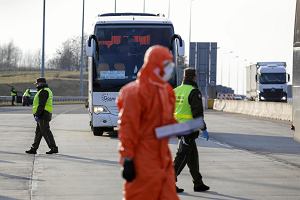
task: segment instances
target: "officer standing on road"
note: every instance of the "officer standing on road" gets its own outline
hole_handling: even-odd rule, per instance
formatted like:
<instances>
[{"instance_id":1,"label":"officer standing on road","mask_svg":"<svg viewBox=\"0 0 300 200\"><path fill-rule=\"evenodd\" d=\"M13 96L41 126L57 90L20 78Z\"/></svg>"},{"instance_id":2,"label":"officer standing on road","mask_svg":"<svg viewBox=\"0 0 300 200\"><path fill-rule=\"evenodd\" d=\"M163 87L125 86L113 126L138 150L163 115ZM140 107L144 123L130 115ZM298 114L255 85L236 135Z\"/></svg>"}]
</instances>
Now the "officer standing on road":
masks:
<instances>
[{"instance_id":1,"label":"officer standing on road","mask_svg":"<svg viewBox=\"0 0 300 200\"><path fill-rule=\"evenodd\" d=\"M17 92L14 87L11 87L11 98L12 96L11 105L14 106L15 104L14 103L16 99L17 93Z\"/></svg>"},{"instance_id":2,"label":"officer standing on road","mask_svg":"<svg viewBox=\"0 0 300 200\"><path fill-rule=\"evenodd\" d=\"M195 69L191 68L186 68L184 71L184 79L182 85L181 85L174 89L176 97L176 101L175 116L179 123L185 122L194 118L204 117L203 111L202 96L199 90L195 81L196 79L196 73ZM202 180L202 177L199 171L199 161L198 154L197 145L195 141L199 135L199 130L188 135L180 137L178 148L174 162L176 177L179 175L187 163L191 175L193 179L194 187L194 191L199 192L209 190L209 187L204 184ZM208 140L209 136L205 126L202 130L202 136ZM180 188L176 187L177 192L180 193L185 190Z\"/></svg>"},{"instance_id":3,"label":"officer standing on road","mask_svg":"<svg viewBox=\"0 0 300 200\"><path fill-rule=\"evenodd\" d=\"M29 106L30 104L29 100L30 102L30 89L28 89L30 88L26 89L23 95L23 105L25 105Z\"/></svg>"},{"instance_id":4,"label":"officer standing on road","mask_svg":"<svg viewBox=\"0 0 300 200\"><path fill-rule=\"evenodd\" d=\"M58 153L58 147L57 147L52 133L50 129L49 122L51 121L53 108L53 94L51 90L49 89L45 78L38 78L36 81L36 87L38 91L34 98L33 103L33 113L35 120L37 123L35 134L34 142L30 150L26 151L26 153L31 154L36 154L36 152L39 147L42 136L45 139L47 144L50 149L51 150L45 153L48 154Z\"/></svg>"},{"instance_id":5,"label":"officer standing on road","mask_svg":"<svg viewBox=\"0 0 300 200\"><path fill-rule=\"evenodd\" d=\"M175 108L175 96L172 88L168 81L171 77L174 68L173 57L168 48L158 45L150 47L146 52L143 65L138 75L137 80L124 86L121 90L117 100L117 104L120 111L119 116L119 130L120 146L119 150L121 157L120 161L123 167L122 175L126 181L124 187L124 200L179 200L175 187L175 176L171 153L168 146L169 138L157 139L155 135L155 128L165 125L176 123L173 113Z\"/></svg>"}]
</instances>

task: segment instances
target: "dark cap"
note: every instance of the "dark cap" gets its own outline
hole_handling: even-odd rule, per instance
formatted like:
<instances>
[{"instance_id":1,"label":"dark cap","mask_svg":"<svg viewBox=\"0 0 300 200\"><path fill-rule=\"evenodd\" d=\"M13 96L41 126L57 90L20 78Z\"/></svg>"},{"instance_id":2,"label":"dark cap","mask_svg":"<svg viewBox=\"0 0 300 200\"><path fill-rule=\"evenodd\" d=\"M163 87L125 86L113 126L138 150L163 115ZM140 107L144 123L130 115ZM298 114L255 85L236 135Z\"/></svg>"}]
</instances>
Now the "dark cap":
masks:
<instances>
[{"instance_id":1,"label":"dark cap","mask_svg":"<svg viewBox=\"0 0 300 200\"><path fill-rule=\"evenodd\" d=\"M187 80L193 80L196 75L196 70L193 68L187 67L189 68L184 69L184 79Z\"/></svg>"},{"instance_id":2,"label":"dark cap","mask_svg":"<svg viewBox=\"0 0 300 200\"><path fill-rule=\"evenodd\" d=\"M37 77L35 84L41 83L45 83L46 85L46 79L42 77L38 78Z\"/></svg>"}]
</instances>

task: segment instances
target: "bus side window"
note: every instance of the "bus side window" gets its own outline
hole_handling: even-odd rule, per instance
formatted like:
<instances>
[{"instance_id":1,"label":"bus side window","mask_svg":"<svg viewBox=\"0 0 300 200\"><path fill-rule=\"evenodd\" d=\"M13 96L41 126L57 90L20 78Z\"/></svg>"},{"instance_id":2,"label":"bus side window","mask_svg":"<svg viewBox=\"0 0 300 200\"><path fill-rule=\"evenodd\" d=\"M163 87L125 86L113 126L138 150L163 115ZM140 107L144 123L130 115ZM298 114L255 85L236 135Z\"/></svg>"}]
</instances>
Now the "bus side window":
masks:
<instances>
[{"instance_id":1,"label":"bus side window","mask_svg":"<svg viewBox=\"0 0 300 200\"><path fill-rule=\"evenodd\" d=\"M98 70L96 71L109 71L109 65L106 63L100 63L97 68Z\"/></svg>"},{"instance_id":2,"label":"bus side window","mask_svg":"<svg viewBox=\"0 0 300 200\"><path fill-rule=\"evenodd\" d=\"M124 63L115 63L114 65L114 69L118 71L125 71L125 67Z\"/></svg>"}]
</instances>

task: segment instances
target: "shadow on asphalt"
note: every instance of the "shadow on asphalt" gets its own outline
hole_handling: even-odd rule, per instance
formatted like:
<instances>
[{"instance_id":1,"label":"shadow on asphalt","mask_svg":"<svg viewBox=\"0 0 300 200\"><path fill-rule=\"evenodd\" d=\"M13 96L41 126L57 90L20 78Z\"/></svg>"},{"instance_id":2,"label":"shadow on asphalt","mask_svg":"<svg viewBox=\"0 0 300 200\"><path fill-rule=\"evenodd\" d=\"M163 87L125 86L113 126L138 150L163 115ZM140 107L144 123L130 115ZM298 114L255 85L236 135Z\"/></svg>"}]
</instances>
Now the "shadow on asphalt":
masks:
<instances>
[{"instance_id":1,"label":"shadow on asphalt","mask_svg":"<svg viewBox=\"0 0 300 200\"><path fill-rule=\"evenodd\" d=\"M24 180L28 181L32 180L37 181L44 181L46 180L37 179L33 179L29 177L26 177L13 175L2 173L0 171L0 176L10 179Z\"/></svg>"},{"instance_id":2,"label":"shadow on asphalt","mask_svg":"<svg viewBox=\"0 0 300 200\"><path fill-rule=\"evenodd\" d=\"M186 193L184 192L179 194L182 196L188 196L201 198L205 199L220 200L227 200L228 198L234 200L255 200L253 199L238 197L237 197L230 195L221 194L217 192L211 191L207 191L203 193L214 195L217 197L212 197L202 196L201 193L199 193L192 194ZM198 194L200 195L195 195Z\"/></svg>"},{"instance_id":3,"label":"shadow on asphalt","mask_svg":"<svg viewBox=\"0 0 300 200\"><path fill-rule=\"evenodd\" d=\"M25 153L25 149L24 152L24 153L15 152L1 151L0 150L0 154L5 154L18 155L29 155Z\"/></svg>"},{"instance_id":4,"label":"shadow on asphalt","mask_svg":"<svg viewBox=\"0 0 300 200\"><path fill-rule=\"evenodd\" d=\"M5 196L0 195L0 199L3 200L18 200L20 199L12 198Z\"/></svg>"},{"instance_id":5,"label":"shadow on asphalt","mask_svg":"<svg viewBox=\"0 0 300 200\"><path fill-rule=\"evenodd\" d=\"M117 139L118 141L118 132L116 131L109 131L111 132L106 132L101 136L104 137L110 137L112 139Z\"/></svg>"},{"instance_id":6,"label":"shadow on asphalt","mask_svg":"<svg viewBox=\"0 0 300 200\"><path fill-rule=\"evenodd\" d=\"M231 133L226 133L210 132L210 139L208 142L200 137L196 140L197 146L202 147L215 148L219 148L232 149L232 148L244 150L258 152L256 153L270 154L274 153L281 154L291 154L300 155L300 143L295 142L292 137L274 136L257 135L253 135L245 133L241 134ZM171 138L169 142L171 144L178 144L178 138Z\"/></svg>"},{"instance_id":7,"label":"shadow on asphalt","mask_svg":"<svg viewBox=\"0 0 300 200\"><path fill-rule=\"evenodd\" d=\"M69 161L73 162L88 163L86 162L93 163L102 164L112 166L118 166L119 168L119 162L117 161L113 161L101 159L95 159L83 157L76 156L64 154L57 154L53 156L49 156L44 154L42 154L38 156L49 159L57 159Z\"/></svg>"},{"instance_id":8,"label":"shadow on asphalt","mask_svg":"<svg viewBox=\"0 0 300 200\"><path fill-rule=\"evenodd\" d=\"M17 162L6 161L4 160L0 160L0 163L6 163L13 164Z\"/></svg>"},{"instance_id":9,"label":"shadow on asphalt","mask_svg":"<svg viewBox=\"0 0 300 200\"><path fill-rule=\"evenodd\" d=\"M223 143L234 147L235 148L243 149L260 153L266 153L291 154L295 154L299 155L300 153L300 143L295 142L292 137L274 136L257 135L253 135L245 133L244 134L226 133L221 133L211 132L210 135L213 139L221 143Z\"/></svg>"}]
</instances>

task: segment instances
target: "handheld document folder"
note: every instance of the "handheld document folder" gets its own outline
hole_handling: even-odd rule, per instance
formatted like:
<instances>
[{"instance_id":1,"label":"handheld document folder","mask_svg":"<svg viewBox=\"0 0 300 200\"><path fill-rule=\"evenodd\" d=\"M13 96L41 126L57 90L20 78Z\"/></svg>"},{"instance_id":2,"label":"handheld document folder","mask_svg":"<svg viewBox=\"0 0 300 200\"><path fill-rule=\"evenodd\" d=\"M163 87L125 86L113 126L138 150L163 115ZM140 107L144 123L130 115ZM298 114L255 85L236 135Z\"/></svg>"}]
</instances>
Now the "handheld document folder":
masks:
<instances>
[{"instance_id":1,"label":"handheld document folder","mask_svg":"<svg viewBox=\"0 0 300 200\"><path fill-rule=\"evenodd\" d=\"M199 129L200 129L204 128L205 124L203 119L201 116L200 118L196 118L192 120L190 120L184 123L180 123L168 125L156 128L155 130L156 134L156 137L159 139L167 137L187 135Z\"/></svg>"}]
</instances>

